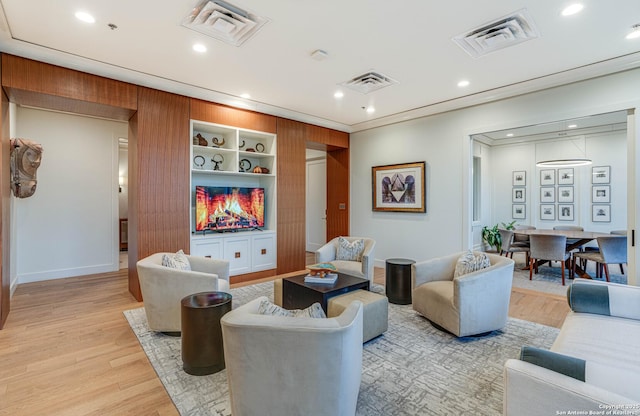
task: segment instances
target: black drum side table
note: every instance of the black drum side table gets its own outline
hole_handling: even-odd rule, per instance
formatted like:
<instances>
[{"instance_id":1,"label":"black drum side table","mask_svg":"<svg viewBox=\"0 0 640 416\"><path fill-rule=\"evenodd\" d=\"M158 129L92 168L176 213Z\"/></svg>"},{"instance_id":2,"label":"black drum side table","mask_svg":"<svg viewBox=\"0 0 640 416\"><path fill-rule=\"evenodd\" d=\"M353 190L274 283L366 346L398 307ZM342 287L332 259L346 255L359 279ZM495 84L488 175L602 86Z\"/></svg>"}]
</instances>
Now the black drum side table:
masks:
<instances>
[{"instance_id":1,"label":"black drum side table","mask_svg":"<svg viewBox=\"0 0 640 416\"><path fill-rule=\"evenodd\" d=\"M385 282L385 289L389 302L396 304L406 305L412 303L412 298L411 294L412 290L411 285L411 265L415 263L414 260L399 258L386 259Z\"/></svg>"},{"instance_id":2,"label":"black drum side table","mask_svg":"<svg viewBox=\"0 0 640 416\"><path fill-rule=\"evenodd\" d=\"M181 334L183 370L192 375L203 375L212 374L225 368L222 333L221 329L220 318L232 309L232 296L224 292L201 292L184 297L181 301Z\"/></svg>"}]
</instances>

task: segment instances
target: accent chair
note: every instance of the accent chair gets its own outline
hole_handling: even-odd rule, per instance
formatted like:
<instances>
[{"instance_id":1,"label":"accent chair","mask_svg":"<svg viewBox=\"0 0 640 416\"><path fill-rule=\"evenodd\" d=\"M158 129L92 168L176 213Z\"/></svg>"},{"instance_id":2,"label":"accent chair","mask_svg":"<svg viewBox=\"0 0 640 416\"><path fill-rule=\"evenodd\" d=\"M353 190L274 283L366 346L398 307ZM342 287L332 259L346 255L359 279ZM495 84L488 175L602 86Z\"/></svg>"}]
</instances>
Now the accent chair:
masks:
<instances>
[{"instance_id":1,"label":"accent chair","mask_svg":"<svg viewBox=\"0 0 640 416\"><path fill-rule=\"evenodd\" d=\"M373 281L374 274L375 248L376 243L373 239L365 237L359 237L346 236L342 237L336 237L327 243L315 252L315 259L316 263L332 263L338 270L338 272L361 278L367 279ZM360 240L364 240L364 249L362 253L360 261L354 260L339 260L339 242L340 238L344 238L350 243Z\"/></svg>"}]
</instances>

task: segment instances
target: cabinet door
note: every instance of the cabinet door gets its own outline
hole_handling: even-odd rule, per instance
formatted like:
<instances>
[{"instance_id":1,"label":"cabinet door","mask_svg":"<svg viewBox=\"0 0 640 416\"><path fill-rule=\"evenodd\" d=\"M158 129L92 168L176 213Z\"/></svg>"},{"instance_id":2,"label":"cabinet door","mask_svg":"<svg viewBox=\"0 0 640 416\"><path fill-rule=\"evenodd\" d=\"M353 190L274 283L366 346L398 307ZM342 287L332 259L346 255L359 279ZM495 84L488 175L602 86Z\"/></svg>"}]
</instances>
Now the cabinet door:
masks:
<instances>
[{"instance_id":1,"label":"cabinet door","mask_svg":"<svg viewBox=\"0 0 640 416\"><path fill-rule=\"evenodd\" d=\"M274 235L265 235L263 236L254 236L252 244L252 271L258 271L276 268L276 247Z\"/></svg>"},{"instance_id":2,"label":"cabinet door","mask_svg":"<svg viewBox=\"0 0 640 416\"><path fill-rule=\"evenodd\" d=\"M224 238L224 258L230 262L230 275L236 275L251 272L251 250L250 252L251 242L250 237L240 237Z\"/></svg>"},{"instance_id":3,"label":"cabinet door","mask_svg":"<svg viewBox=\"0 0 640 416\"><path fill-rule=\"evenodd\" d=\"M222 240L218 239L205 239L201 240L196 240L192 241L191 246L191 255L198 256L209 257L215 259L223 259L223 247Z\"/></svg>"}]
</instances>

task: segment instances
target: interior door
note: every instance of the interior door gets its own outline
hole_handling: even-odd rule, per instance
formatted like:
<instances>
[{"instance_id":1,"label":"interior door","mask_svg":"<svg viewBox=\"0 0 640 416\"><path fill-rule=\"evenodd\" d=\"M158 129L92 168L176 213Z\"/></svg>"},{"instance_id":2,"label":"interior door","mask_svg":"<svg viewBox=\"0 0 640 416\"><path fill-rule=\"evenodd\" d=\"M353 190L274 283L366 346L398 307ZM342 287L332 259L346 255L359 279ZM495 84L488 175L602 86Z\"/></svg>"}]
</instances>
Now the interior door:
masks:
<instances>
[{"instance_id":1,"label":"interior door","mask_svg":"<svg viewBox=\"0 0 640 416\"><path fill-rule=\"evenodd\" d=\"M306 251L310 252L314 252L326 243L326 159L319 159L307 161L306 166Z\"/></svg>"}]
</instances>

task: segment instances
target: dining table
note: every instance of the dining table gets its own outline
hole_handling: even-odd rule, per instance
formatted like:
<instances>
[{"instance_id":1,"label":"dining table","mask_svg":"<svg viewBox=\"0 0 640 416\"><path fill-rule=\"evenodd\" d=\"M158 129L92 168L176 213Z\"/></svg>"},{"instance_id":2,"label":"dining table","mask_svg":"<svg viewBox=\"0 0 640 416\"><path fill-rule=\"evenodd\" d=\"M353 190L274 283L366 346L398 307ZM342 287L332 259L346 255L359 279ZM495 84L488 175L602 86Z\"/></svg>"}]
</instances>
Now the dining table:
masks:
<instances>
[{"instance_id":1,"label":"dining table","mask_svg":"<svg viewBox=\"0 0 640 416\"><path fill-rule=\"evenodd\" d=\"M608 233L586 231L572 230L538 229L516 229L513 234L526 235L562 235L567 237L567 252L578 249L578 250L586 244L594 240L600 236L608 236ZM572 265L570 261L566 268L575 267L575 272L577 276L589 279L592 277L578 264ZM536 267L548 261L544 260L537 260ZM530 268L527 265L526 269Z\"/></svg>"}]
</instances>

